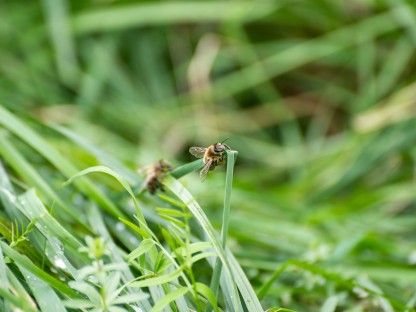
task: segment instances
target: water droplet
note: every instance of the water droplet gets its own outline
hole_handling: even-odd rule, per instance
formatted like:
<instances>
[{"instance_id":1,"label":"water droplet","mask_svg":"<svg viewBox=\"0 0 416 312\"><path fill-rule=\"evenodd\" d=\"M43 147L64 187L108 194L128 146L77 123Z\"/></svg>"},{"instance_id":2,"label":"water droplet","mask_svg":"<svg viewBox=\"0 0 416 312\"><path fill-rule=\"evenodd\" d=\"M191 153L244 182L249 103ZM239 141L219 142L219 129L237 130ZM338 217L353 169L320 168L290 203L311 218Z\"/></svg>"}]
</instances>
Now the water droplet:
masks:
<instances>
[{"instance_id":1,"label":"water droplet","mask_svg":"<svg viewBox=\"0 0 416 312\"><path fill-rule=\"evenodd\" d=\"M131 309L132 307L134 311L137 312L143 312L143 310L141 308L134 305L130 305Z\"/></svg>"},{"instance_id":2,"label":"water droplet","mask_svg":"<svg viewBox=\"0 0 416 312\"><path fill-rule=\"evenodd\" d=\"M56 257L54 263L57 268L64 269L66 268L66 265L64 261L60 258Z\"/></svg>"}]
</instances>

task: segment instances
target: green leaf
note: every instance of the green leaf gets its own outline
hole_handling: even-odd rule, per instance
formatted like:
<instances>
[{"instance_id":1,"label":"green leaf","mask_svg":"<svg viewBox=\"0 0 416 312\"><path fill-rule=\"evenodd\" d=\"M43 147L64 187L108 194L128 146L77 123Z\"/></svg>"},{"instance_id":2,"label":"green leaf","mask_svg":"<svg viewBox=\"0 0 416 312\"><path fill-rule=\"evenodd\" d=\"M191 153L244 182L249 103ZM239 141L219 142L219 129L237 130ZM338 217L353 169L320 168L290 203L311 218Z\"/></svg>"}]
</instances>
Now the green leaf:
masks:
<instances>
[{"instance_id":1,"label":"green leaf","mask_svg":"<svg viewBox=\"0 0 416 312\"><path fill-rule=\"evenodd\" d=\"M98 172L101 173L105 173L111 176L117 180L124 188L128 192L132 199L136 209L137 216L142 223L141 225L143 226L145 231L152 233L147 227L147 225L136 198L130 186L125 178L113 170L107 167L103 166L94 166L81 171L74 175L63 184L67 185L73 182L74 180L79 178L90 173Z\"/></svg>"},{"instance_id":2,"label":"green leaf","mask_svg":"<svg viewBox=\"0 0 416 312\"><path fill-rule=\"evenodd\" d=\"M251 286L246 277L243 278L245 275L237 261L233 261L232 267L228 259L234 260L230 255L226 256L215 231L202 209L197 202L188 191L181 183L170 176L167 176L164 180L164 185L172 192L179 197L197 219L205 233L206 233L213 245L226 270L231 277L225 278L234 281L232 277L236 278L237 285L241 292L247 306L252 311L263 311L263 310L254 291ZM228 289L229 293L226 299L230 301L236 310L240 309L241 304L238 300L239 296L234 284L231 282Z\"/></svg>"},{"instance_id":3,"label":"green leaf","mask_svg":"<svg viewBox=\"0 0 416 312\"><path fill-rule=\"evenodd\" d=\"M111 301L113 305L114 304L124 304L141 301L145 300L149 298L149 295L145 293L136 294L138 293L131 293L133 294L129 294L118 297Z\"/></svg>"},{"instance_id":4,"label":"green leaf","mask_svg":"<svg viewBox=\"0 0 416 312\"><path fill-rule=\"evenodd\" d=\"M42 177L29 161L23 157L21 153L9 142L4 135L0 135L0 152L7 162L8 165L12 166L14 170L25 179L27 183L36 188L39 193L45 198L53 202L67 214L77 221L78 224L83 225L83 224L76 212L76 208L63 201L55 191ZM62 215L59 208L58 213Z\"/></svg>"},{"instance_id":5,"label":"green leaf","mask_svg":"<svg viewBox=\"0 0 416 312\"><path fill-rule=\"evenodd\" d=\"M207 23L219 22L236 21L241 22L241 20L250 21L268 14L279 4L270 3L266 3L260 6L249 2L244 2L239 4L219 1L203 1L201 2L191 2L145 3L125 5L109 9L91 10L78 15L73 20L74 32L77 34L96 33L98 31L112 31L118 29L135 28L141 26L191 23L195 22L199 23L203 22ZM101 23L104 19L108 23Z\"/></svg>"},{"instance_id":6,"label":"green leaf","mask_svg":"<svg viewBox=\"0 0 416 312\"><path fill-rule=\"evenodd\" d=\"M31 260L25 256L12 249L6 244L0 240L0 246L6 255L9 257L19 265L23 267L30 272L44 281L57 290L64 294L76 298L80 296L64 283L56 279L47 273L42 269L33 264Z\"/></svg>"},{"instance_id":7,"label":"green leaf","mask_svg":"<svg viewBox=\"0 0 416 312\"><path fill-rule=\"evenodd\" d=\"M166 294L162 299L157 302L151 310L150 312L156 312L160 311L170 303L178 298L183 296L188 292L188 288L184 287L182 287L174 290Z\"/></svg>"},{"instance_id":8,"label":"green leaf","mask_svg":"<svg viewBox=\"0 0 416 312\"><path fill-rule=\"evenodd\" d=\"M4 298L8 303L13 305L21 309L21 311L36 312L38 311L34 302L32 302L32 305L28 305L26 301L21 299L21 297L11 293L2 288L0 288L0 297Z\"/></svg>"},{"instance_id":9,"label":"green leaf","mask_svg":"<svg viewBox=\"0 0 416 312\"><path fill-rule=\"evenodd\" d=\"M139 288L152 286L157 285L165 284L170 282L178 278L182 273L182 269L180 268L168 274L155 277L139 281L131 282L128 287L139 287Z\"/></svg>"},{"instance_id":10,"label":"green leaf","mask_svg":"<svg viewBox=\"0 0 416 312\"><path fill-rule=\"evenodd\" d=\"M137 258L148 251L148 250L154 246L154 244L153 240L149 239L145 239L140 243L139 247L132 251L126 258L127 261L130 262Z\"/></svg>"},{"instance_id":11,"label":"green leaf","mask_svg":"<svg viewBox=\"0 0 416 312\"><path fill-rule=\"evenodd\" d=\"M51 126L51 127L65 136L95 156L100 162L108 167L112 168L118 172L124 177L125 177L130 184L133 185L140 182L140 177L132 170L126 166L118 159L114 155L107 153L101 149L95 146L85 137L80 134L74 132L67 128L55 124ZM100 127L100 131L102 130Z\"/></svg>"},{"instance_id":12,"label":"green leaf","mask_svg":"<svg viewBox=\"0 0 416 312\"><path fill-rule=\"evenodd\" d=\"M216 312L219 310L218 307L216 297L212 290L207 286L204 284L197 282L196 285L197 292L206 298L209 302L211 306Z\"/></svg>"},{"instance_id":13,"label":"green leaf","mask_svg":"<svg viewBox=\"0 0 416 312\"><path fill-rule=\"evenodd\" d=\"M205 252L203 253L199 253L191 258L191 262L192 264L200 260L204 259L208 259L210 257L215 257L216 255L216 253L214 252Z\"/></svg>"},{"instance_id":14,"label":"green leaf","mask_svg":"<svg viewBox=\"0 0 416 312\"><path fill-rule=\"evenodd\" d=\"M12 132L35 150L46 159L66 177L69 177L75 174L78 170L73 164L48 142L13 114L0 105L0 125ZM88 179L85 179L76 183L77 187L83 192L95 200L109 213L117 217L123 215L123 212L118 209L107 197L101 190L91 183Z\"/></svg>"},{"instance_id":15,"label":"green leaf","mask_svg":"<svg viewBox=\"0 0 416 312\"><path fill-rule=\"evenodd\" d=\"M168 196L164 194L158 194L158 197L164 201L170 204L175 207L180 208L186 208L186 205L183 203Z\"/></svg>"},{"instance_id":16,"label":"green leaf","mask_svg":"<svg viewBox=\"0 0 416 312\"><path fill-rule=\"evenodd\" d=\"M135 224L121 217L117 218L133 230L139 234L144 238L150 238L151 236L150 234L146 232L138 226Z\"/></svg>"},{"instance_id":17,"label":"green leaf","mask_svg":"<svg viewBox=\"0 0 416 312\"><path fill-rule=\"evenodd\" d=\"M49 311L66 312L66 310L59 297L58 296L49 285L27 270L22 267L20 269L36 299L36 301L42 311L47 312Z\"/></svg>"},{"instance_id":18,"label":"green leaf","mask_svg":"<svg viewBox=\"0 0 416 312\"><path fill-rule=\"evenodd\" d=\"M335 295L328 297L327 299L322 306L320 311L323 312L334 312L336 309L338 302L338 297Z\"/></svg>"},{"instance_id":19,"label":"green leaf","mask_svg":"<svg viewBox=\"0 0 416 312\"><path fill-rule=\"evenodd\" d=\"M183 247L180 247L175 250L175 252L184 256L187 254L193 254L213 247L212 243L208 242L196 242Z\"/></svg>"},{"instance_id":20,"label":"green leaf","mask_svg":"<svg viewBox=\"0 0 416 312\"><path fill-rule=\"evenodd\" d=\"M21 208L18 206L23 214L25 214L28 218L30 220L36 219L36 226L44 235L46 237L56 236L62 241L64 241L66 246L71 247L75 251L82 247L82 244L52 216L49 213L46 209L43 203L40 199L36 194L34 189L30 189L30 190L23 194L18 197L19 201L21 204Z\"/></svg>"},{"instance_id":21,"label":"green leaf","mask_svg":"<svg viewBox=\"0 0 416 312\"><path fill-rule=\"evenodd\" d=\"M0 245L0 288L7 289L9 289L9 283L7 278L7 274L6 269L7 271L6 263L5 263L2 250Z\"/></svg>"},{"instance_id":22,"label":"green leaf","mask_svg":"<svg viewBox=\"0 0 416 312\"><path fill-rule=\"evenodd\" d=\"M114 297L118 296L119 292L117 288L120 282L121 276L120 272L118 271L116 272L112 272L108 274L103 283L102 289L103 289L106 296L106 300L111 300L111 298L116 298Z\"/></svg>"},{"instance_id":23,"label":"green leaf","mask_svg":"<svg viewBox=\"0 0 416 312\"><path fill-rule=\"evenodd\" d=\"M185 217L187 214L182 211L174 209L168 208L156 208L156 211L160 214L167 215L175 217Z\"/></svg>"},{"instance_id":24,"label":"green leaf","mask_svg":"<svg viewBox=\"0 0 416 312\"><path fill-rule=\"evenodd\" d=\"M297 312L294 310L287 309L285 308L268 308L270 309L266 310L266 312Z\"/></svg>"},{"instance_id":25,"label":"green leaf","mask_svg":"<svg viewBox=\"0 0 416 312\"><path fill-rule=\"evenodd\" d=\"M96 305L93 303L87 300L79 299L74 299L70 300L67 300L63 301L64 305L69 308L76 309L83 309L94 308Z\"/></svg>"},{"instance_id":26,"label":"green leaf","mask_svg":"<svg viewBox=\"0 0 416 312\"><path fill-rule=\"evenodd\" d=\"M96 288L85 281L70 281L69 284L70 287L85 295L89 298L89 300L96 303L100 302L101 298L101 296L99 292Z\"/></svg>"},{"instance_id":27,"label":"green leaf","mask_svg":"<svg viewBox=\"0 0 416 312\"><path fill-rule=\"evenodd\" d=\"M161 217L169 222L173 225L174 224L180 228L185 228L185 223L180 220L169 215L160 214Z\"/></svg>"}]
</instances>

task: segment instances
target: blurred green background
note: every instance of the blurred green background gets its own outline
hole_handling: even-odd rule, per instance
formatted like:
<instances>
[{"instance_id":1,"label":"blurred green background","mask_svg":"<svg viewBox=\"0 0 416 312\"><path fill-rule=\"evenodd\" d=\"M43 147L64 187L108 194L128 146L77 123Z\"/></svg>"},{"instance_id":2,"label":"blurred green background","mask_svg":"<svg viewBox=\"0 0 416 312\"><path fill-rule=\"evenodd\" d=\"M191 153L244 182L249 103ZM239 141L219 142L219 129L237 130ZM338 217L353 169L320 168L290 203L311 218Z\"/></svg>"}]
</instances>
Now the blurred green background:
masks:
<instances>
[{"instance_id":1,"label":"blurred green background","mask_svg":"<svg viewBox=\"0 0 416 312\"><path fill-rule=\"evenodd\" d=\"M410 0L382 0L168 1L54 0L32 1L0 1L0 103L36 127L41 123L64 125L134 169L164 158L176 166L192 160L188 152L190 146L206 146L230 136L228 144L239 152L234 182L229 246L247 273L254 287L259 290L268 281L272 282L262 298L265 307L276 305L307 311L317 311L328 299L337 300L340 311L393 311L392 306L412 306L415 299L415 228L416 86L415 81L416 5ZM202 185L196 172L182 180L206 210L213 223L220 227L224 182L224 170L215 170ZM42 133L82 169L95 162L61 137L44 129ZM350 279L359 279L384 296L372 296L349 283ZM285 267L280 266L290 259L296 260Z\"/></svg>"}]
</instances>

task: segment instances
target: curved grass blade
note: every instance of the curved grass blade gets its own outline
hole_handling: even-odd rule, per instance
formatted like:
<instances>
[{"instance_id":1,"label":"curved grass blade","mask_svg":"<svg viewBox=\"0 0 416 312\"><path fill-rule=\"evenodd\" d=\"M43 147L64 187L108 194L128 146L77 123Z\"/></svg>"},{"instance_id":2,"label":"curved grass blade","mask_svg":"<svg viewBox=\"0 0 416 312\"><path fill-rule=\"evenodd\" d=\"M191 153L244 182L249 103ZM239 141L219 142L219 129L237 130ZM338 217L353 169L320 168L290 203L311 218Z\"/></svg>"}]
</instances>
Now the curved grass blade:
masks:
<instances>
[{"instance_id":1,"label":"curved grass blade","mask_svg":"<svg viewBox=\"0 0 416 312\"><path fill-rule=\"evenodd\" d=\"M148 250L154 246L154 242L150 239L145 239L140 243L139 247L138 247L129 254L126 258L127 261L130 262L139 257L143 254L147 252Z\"/></svg>"},{"instance_id":2,"label":"curved grass blade","mask_svg":"<svg viewBox=\"0 0 416 312\"><path fill-rule=\"evenodd\" d=\"M57 236L61 241L65 241L65 245L71 248L75 253L83 245L69 232L54 218L49 213L46 209L42 202L36 194L34 189L32 189L27 192L23 194L18 197L21 204L17 206L20 211L24 214L31 220L35 219L39 229L45 237L50 237Z\"/></svg>"},{"instance_id":3,"label":"curved grass blade","mask_svg":"<svg viewBox=\"0 0 416 312\"><path fill-rule=\"evenodd\" d=\"M36 266L30 259L14 250L5 243L0 240L0 245L6 255L12 259L17 265L21 266L33 274L49 284L51 286L63 294L67 295L74 298L79 298L78 294L64 283L56 279L42 270L42 269Z\"/></svg>"},{"instance_id":4,"label":"curved grass blade","mask_svg":"<svg viewBox=\"0 0 416 312\"><path fill-rule=\"evenodd\" d=\"M152 286L165 284L179 277L182 273L182 268L180 268L168 274L167 274L147 279L138 281L134 281L129 284L129 287L139 287L139 288Z\"/></svg>"},{"instance_id":5,"label":"curved grass blade","mask_svg":"<svg viewBox=\"0 0 416 312\"><path fill-rule=\"evenodd\" d=\"M111 235L107 226L111 228L114 221L111 217L107 217L109 225L104 224L103 216L98 209L97 205L90 205L87 209L87 215L89 222L93 228L94 232L98 234L105 239L111 250L111 257L113 263L125 263L125 253L118 246L114 241ZM149 300L141 300L140 298L148 295L143 292L134 288L126 288L127 296L134 295L139 302L136 303L137 307L141 308L144 312L150 310L151 306ZM118 269L122 275L122 281L127 285L129 281L134 280L134 276L126 263L126 268L122 268ZM125 232L120 230L120 228L117 229L117 225L112 227L112 231L121 242L127 236ZM139 229L144 233L146 233L139 228L135 225Z\"/></svg>"},{"instance_id":6,"label":"curved grass blade","mask_svg":"<svg viewBox=\"0 0 416 312\"><path fill-rule=\"evenodd\" d=\"M69 178L64 184L65 185L71 184L75 180L87 174L96 172L105 173L115 178L124 188L129 194L133 200L136 211L137 216L145 227L147 232L150 233L152 232L147 228L147 224L143 215L140 209L137 201L130 186L125 178L113 170L107 167L103 166L94 166L81 171Z\"/></svg>"},{"instance_id":7,"label":"curved grass blade","mask_svg":"<svg viewBox=\"0 0 416 312\"><path fill-rule=\"evenodd\" d=\"M20 269L27 282L29 286L32 291L37 303L39 306L41 311L47 312L50 311L62 312L66 312L65 307L60 299L50 286L47 283L40 279L29 271L21 267Z\"/></svg>"},{"instance_id":8,"label":"curved grass blade","mask_svg":"<svg viewBox=\"0 0 416 312\"><path fill-rule=\"evenodd\" d=\"M215 312L219 311L217 303L216 296L213 291L209 287L204 284L197 282L196 285L197 292L206 298L210 304L213 308Z\"/></svg>"},{"instance_id":9,"label":"curved grass blade","mask_svg":"<svg viewBox=\"0 0 416 312\"><path fill-rule=\"evenodd\" d=\"M0 135L0 152L9 165L20 175L27 181L27 183L34 187L39 191L41 195L48 199L58 206L64 211L66 215L71 217L73 219L79 224L83 226L83 223L74 211L76 211L75 207L69 207L59 196L45 181L33 167L4 135ZM62 214L59 210L58 213Z\"/></svg>"},{"instance_id":10,"label":"curved grass blade","mask_svg":"<svg viewBox=\"0 0 416 312\"><path fill-rule=\"evenodd\" d=\"M34 149L47 160L65 176L69 177L75 174L79 171L76 167L55 148L13 114L0 105L0 125L1 125L17 136L23 141ZM86 178L75 183L79 190L93 199L109 213L116 217L123 215L123 212L98 188Z\"/></svg>"},{"instance_id":11,"label":"curved grass blade","mask_svg":"<svg viewBox=\"0 0 416 312\"><path fill-rule=\"evenodd\" d=\"M163 182L167 189L168 189L178 197L188 208L196 218L201 225L204 231L208 236L211 241L227 272L232 281L232 269L228 261L224 251L215 231L202 209L196 201L184 186L178 181L171 176L167 176ZM242 309L241 304L238 299L239 297L238 292L234 283L231 290L232 297L226 298L231 304L234 308L234 310L238 311ZM257 307L250 311L263 311Z\"/></svg>"},{"instance_id":12,"label":"curved grass blade","mask_svg":"<svg viewBox=\"0 0 416 312\"><path fill-rule=\"evenodd\" d=\"M89 141L77 133L74 132L69 129L59 125L52 125L51 128L57 131L93 155L104 165L114 169L122 175L131 185L137 185L140 181L140 177L136 173L126 166L116 158L95 146Z\"/></svg>"},{"instance_id":13,"label":"curved grass blade","mask_svg":"<svg viewBox=\"0 0 416 312\"><path fill-rule=\"evenodd\" d=\"M158 312L163 310L163 308L173 301L185 295L189 290L189 289L185 287L180 287L182 288L179 288L169 292L166 296L156 303L150 311L151 312Z\"/></svg>"}]
</instances>

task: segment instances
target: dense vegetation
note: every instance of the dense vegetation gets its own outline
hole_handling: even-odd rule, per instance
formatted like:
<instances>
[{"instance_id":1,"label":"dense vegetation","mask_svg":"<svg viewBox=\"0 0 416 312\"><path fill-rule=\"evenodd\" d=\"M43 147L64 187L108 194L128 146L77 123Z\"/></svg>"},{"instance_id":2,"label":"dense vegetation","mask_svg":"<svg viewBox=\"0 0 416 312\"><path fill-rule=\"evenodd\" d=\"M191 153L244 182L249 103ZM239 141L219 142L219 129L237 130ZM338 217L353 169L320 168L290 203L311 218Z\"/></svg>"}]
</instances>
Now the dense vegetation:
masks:
<instances>
[{"instance_id":1,"label":"dense vegetation","mask_svg":"<svg viewBox=\"0 0 416 312\"><path fill-rule=\"evenodd\" d=\"M0 239L0 311L59 311L72 310L95 311L273 311L289 309L300 311L414 311L416 299L415 195L416 125L415 77L416 5L406 0L357 0L183 1L88 0L82 1L54 0L32 1L0 1ZM224 139L239 154L236 163L209 173L203 184L195 171L203 166L188 153L189 146L207 146ZM142 188L145 179L142 168L165 158L176 170L160 182L164 190L152 195ZM218 292L211 278L221 271ZM231 214L222 215L231 195ZM227 248L223 248L224 228L228 228Z\"/></svg>"}]
</instances>

